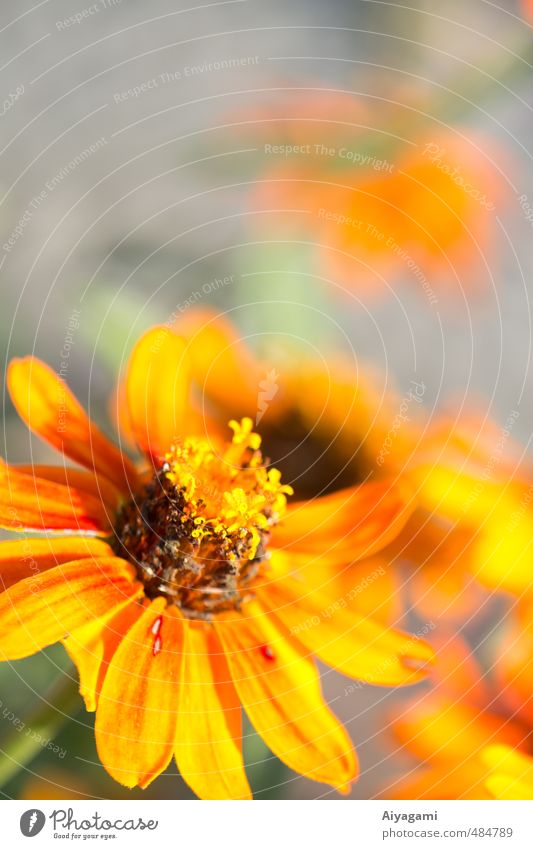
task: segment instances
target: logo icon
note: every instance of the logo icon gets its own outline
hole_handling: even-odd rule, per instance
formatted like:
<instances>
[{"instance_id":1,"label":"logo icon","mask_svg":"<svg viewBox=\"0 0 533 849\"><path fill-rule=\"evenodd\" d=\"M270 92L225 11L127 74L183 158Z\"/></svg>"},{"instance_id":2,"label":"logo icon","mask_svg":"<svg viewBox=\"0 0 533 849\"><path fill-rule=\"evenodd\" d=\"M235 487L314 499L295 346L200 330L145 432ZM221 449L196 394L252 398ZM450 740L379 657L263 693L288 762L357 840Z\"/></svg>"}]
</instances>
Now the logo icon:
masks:
<instances>
[{"instance_id":1,"label":"logo icon","mask_svg":"<svg viewBox=\"0 0 533 849\"><path fill-rule=\"evenodd\" d=\"M22 814L20 821L20 829L23 835L27 837L32 837L38 834L44 827L46 820L45 814L41 810L35 809L30 809Z\"/></svg>"},{"instance_id":2,"label":"logo icon","mask_svg":"<svg viewBox=\"0 0 533 849\"><path fill-rule=\"evenodd\" d=\"M269 407L269 402L273 400L277 393L279 388L278 381L279 375L276 369L271 369L267 374L264 380L260 381L257 403L256 427L260 422Z\"/></svg>"}]
</instances>

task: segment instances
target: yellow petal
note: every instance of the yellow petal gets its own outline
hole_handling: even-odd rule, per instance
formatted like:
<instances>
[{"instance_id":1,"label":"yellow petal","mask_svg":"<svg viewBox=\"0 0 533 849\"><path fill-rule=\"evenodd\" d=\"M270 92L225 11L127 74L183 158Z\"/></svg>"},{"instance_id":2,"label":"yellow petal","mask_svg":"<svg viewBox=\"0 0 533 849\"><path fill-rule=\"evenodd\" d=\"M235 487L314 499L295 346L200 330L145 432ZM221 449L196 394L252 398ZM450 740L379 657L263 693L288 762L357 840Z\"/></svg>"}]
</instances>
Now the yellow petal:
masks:
<instances>
[{"instance_id":1,"label":"yellow petal","mask_svg":"<svg viewBox=\"0 0 533 849\"><path fill-rule=\"evenodd\" d=\"M80 694L84 699L87 711L95 711L103 682L110 661L125 635L142 613L143 608L138 601L127 601L117 609L109 612L107 616L74 630L63 643L70 657L77 667L80 683Z\"/></svg>"},{"instance_id":2,"label":"yellow petal","mask_svg":"<svg viewBox=\"0 0 533 849\"><path fill-rule=\"evenodd\" d=\"M176 759L182 776L200 799L251 799L251 793L244 769L242 753L241 705L232 682L222 649L211 626L189 623L184 640L182 673L176 746Z\"/></svg>"},{"instance_id":3,"label":"yellow petal","mask_svg":"<svg viewBox=\"0 0 533 849\"><path fill-rule=\"evenodd\" d=\"M176 332L185 337L188 342L187 351L190 359L193 376L200 390L201 397L215 402L225 410L231 410L231 417L254 416L257 408L258 385L261 375L260 367L255 364L247 347L239 338L236 330L226 318L208 309L194 309L188 311L179 317L175 326Z\"/></svg>"},{"instance_id":4,"label":"yellow petal","mask_svg":"<svg viewBox=\"0 0 533 849\"><path fill-rule=\"evenodd\" d=\"M350 488L307 502L296 503L290 506L282 523L275 528L272 535L272 544L275 548L313 553L318 551L322 554L330 556L334 554L348 563L372 555L387 545L403 528L416 505L410 490L403 485L389 481L377 483L370 483Z\"/></svg>"},{"instance_id":5,"label":"yellow petal","mask_svg":"<svg viewBox=\"0 0 533 849\"><path fill-rule=\"evenodd\" d=\"M321 694L319 677L315 666L296 641L281 632L255 601L244 606L242 615L226 614L218 616L215 626L225 652L236 690L255 728L274 754L291 768L311 779L330 784L344 793L357 775L357 763L352 744L344 729L326 705Z\"/></svg>"},{"instance_id":6,"label":"yellow petal","mask_svg":"<svg viewBox=\"0 0 533 849\"><path fill-rule=\"evenodd\" d=\"M184 432L187 419L189 395L189 371L186 356L186 342L166 327L160 326L153 328L143 335L135 347L130 359L126 379L126 393L130 424L137 444L148 456L161 458Z\"/></svg>"},{"instance_id":7,"label":"yellow petal","mask_svg":"<svg viewBox=\"0 0 533 849\"><path fill-rule=\"evenodd\" d=\"M342 598L334 598L325 594L320 605L318 593L310 594L289 575L285 575L278 580L274 580L258 591L263 606L283 622L288 631L312 653L316 655L326 663L346 675L369 683L390 686L412 684L424 678L427 670L416 668L433 660L433 651L427 643L413 636L385 627L382 623L364 615L358 614L354 608L348 609Z\"/></svg>"}]
</instances>

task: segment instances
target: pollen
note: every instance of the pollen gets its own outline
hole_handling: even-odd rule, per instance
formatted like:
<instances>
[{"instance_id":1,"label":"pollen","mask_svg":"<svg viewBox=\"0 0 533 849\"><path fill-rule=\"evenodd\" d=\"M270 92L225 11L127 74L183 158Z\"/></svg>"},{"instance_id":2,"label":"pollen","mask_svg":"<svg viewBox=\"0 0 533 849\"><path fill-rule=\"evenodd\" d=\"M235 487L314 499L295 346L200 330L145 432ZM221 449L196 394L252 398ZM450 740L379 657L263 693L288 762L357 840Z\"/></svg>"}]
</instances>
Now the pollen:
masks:
<instances>
[{"instance_id":1,"label":"pollen","mask_svg":"<svg viewBox=\"0 0 533 849\"><path fill-rule=\"evenodd\" d=\"M244 600L252 596L254 579L267 568L268 556L267 547L271 529L282 518L292 487L282 484L279 471L264 462L260 448L262 438L253 431L252 419L246 418L228 422L234 437L225 444L213 443L201 438L188 438L171 447L162 466L140 496L127 503L122 509L115 527L115 550L135 564L147 598L165 597L168 603L176 605L187 618L210 619L219 612L239 608Z\"/></svg>"}]
</instances>

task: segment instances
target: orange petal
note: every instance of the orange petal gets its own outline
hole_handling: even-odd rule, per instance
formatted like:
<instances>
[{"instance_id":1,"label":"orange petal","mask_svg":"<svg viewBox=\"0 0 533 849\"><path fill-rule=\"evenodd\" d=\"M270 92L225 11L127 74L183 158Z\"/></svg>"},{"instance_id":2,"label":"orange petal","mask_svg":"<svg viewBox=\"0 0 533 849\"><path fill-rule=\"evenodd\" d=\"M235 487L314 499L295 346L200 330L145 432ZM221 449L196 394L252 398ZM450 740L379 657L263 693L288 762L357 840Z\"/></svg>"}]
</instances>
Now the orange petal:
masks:
<instances>
[{"instance_id":1,"label":"orange petal","mask_svg":"<svg viewBox=\"0 0 533 849\"><path fill-rule=\"evenodd\" d=\"M505 440L502 440L502 427L486 417L482 410L476 411L471 409L462 412L459 418L455 410L454 416L442 415L429 423L412 459L411 465L423 463L437 464L460 469L464 472L484 479L488 466L491 466L491 474L501 480L509 480L516 474L520 461L520 447L511 440L509 432L505 433ZM497 464L493 463L495 452L498 456Z\"/></svg>"},{"instance_id":2,"label":"orange petal","mask_svg":"<svg viewBox=\"0 0 533 849\"><path fill-rule=\"evenodd\" d=\"M402 616L403 610L399 580L394 571L390 568L387 556L388 548L382 553L347 565L335 555L331 556L312 555L294 551L287 553L277 551L271 553L276 563L281 561L283 571L300 584L300 593L316 595L319 603L325 607L333 604L333 611L342 607L353 611L359 615L368 615L378 621L388 624L395 624Z\"/></svg>"},{"instance_id":3,"label":"orange petal","mask_svg":"<svg viewBox=\"0 0 533 849\"><path fill-rule=\"evenodd\" d=\"M116 509L121 499L121 492L107 478L85 471L64 466L48 465L17 464L16 469L23 473L78 489L92 496L98 501L103 502L112 510Z\"/></svg>"},{"instance_id":4,"label":"orange petal","mask_svg":"<svg viewBox=\"0 0 533 849\"><path fill-rule=\"evenodd\" d=\"M482 767L475 761L471 759L455 764L439 764L416 771L413 777L402 779L385 789L385 798L411 801L420 799L429 800L487 800L492 798L484 786L484 773Z\"/></svg>"},{"instance_id":5,"label":"orange petal","mask_svg":"<svg viewBox=\"0 0 533 849\"><path fill-rule=\"evenodd\" d=\"M490 711L493 699L490 688L482 668L466 640L459 635L452 632L443 631L441 626L432 636L432 643L436 651L436 662L431 671L432 694L439 688L439 696L449 702L464 701L473 708Z\"/></svg>"},{"instance_id":6,"label":"orange petal","mask_svg":"<svg viewBox=\"0 0 533 849\"><path fill-rule=\"evenodd\" d=\"M453 468L438 466L419 466L408 477L419 487L418 498L428 511L453 522L468 523L474 541L468 566L479 580L488 587L520 594L530 589L530 571L531 545L533 537L533 511L531 507L531 489L530 484L520 481L497 482L464 474Z\"/></svg>"},{"instance_id":7,"label":"orange petal","mask_svg":"<svg viewBox=\"0 0 533 849\"><path fill-rule=\"evenodd\" d=\"M276 548L336 555L351 561L370 556L384 547L400 532L416 505L409 490L402 485L385 481L377 483L371 483L339 491L310 502L300 502L290 507L283 522L275 528L272 537L272 545Z\"/></svg>"},{"instance_id":8,"label":"orange petal","mask_svg":"<svg viewBox=\"0 0 533 849\"><path fill-rule=\"evenodd\" d=\"M490 613L486 603L487 593L465 569L465 562L449 563L440 567L434 562L419 567L409 578L409 592L419 616L423 621L444 621L449 624L459 627L466 622L472 623L479 616Z\"/></svg>"},{"instance_id":9,"label":"orange petal","mask_svg":"<svg viewBox=\"0 0 533 849\"><path fill-rule=\"evenodd\" d=\"M135 470L130 460L121 453L88 418L82 407L66 385L63 379L37 358L26 357L13 360L8 367L7 384L14 405L27 426L58 450L76 462L103 475L120 488L128 490L136 478Z\"/></svg>"},{"instance_id":10,"label":"orange petal","mask_svg":"<svg viewBox=\"0 0 533 849\"><path fill-rule=\"evenodd\" d=\"M315 666L296 641L282 634L270 617L264 615L259 604L255 601L244 606L242 615L225 614L218 617L215 627L224 648L236 690L255 728L273 752L292 769L314 780L327 783L345 792L356 776L357 768L355 753L348 735L326 705L321 694L319 677Z\"/></svg>"},{"instance_id":11,"label":"orange petal","mask_svg":"<svg viewBox=\"0 0 533 849\"><path fill-rule=\"evenodd\" d=\"M95 559L82 559L48 570L44 574L30 577L20 581L0 595L0 654L3 658L12 660L28 656L64 638L71 631L104 615L141 591L141 586L134 581L134 568L124 560L114 557Z\"/></svg>"},{"instance_id":12,"label":"orange petal","mask_svg":"<svg viewBox=\"0 0 533 849\"><path fill-rule=\"evenodd\" d=\"M153 328L143 335L134 349L129 362L126 380L126 392L130 425L138 445L148 456L161 458L184 432L189 408L189 381L185 342L165 326Z\"/></svg>"},{"instance_id":13,"label":"orange petal","mask_svg":"<svg viewBox=\"0 0 533 849\"><path fill-rule=\"evenodd\" d=\"M115 429L120 433L121 441L131 450L135 452L137 450L137 446L128 411L126 385L124 380L119 380L114 391L109 399L108 408L110 418L114 425Z\"/></svg>"},{"instance_id":14,"label":"orange petal","mask_svg":"<svg viewBox=\"0 0 533 849\"><path fill-rule=\"evenodd\" d=\"M259 367L254 361L246 345L241 341L235 328L225 317L207 309L193 309L179 317L175 325L176 332L185 337L188 342L187 351L190 358L193 377L198 384L203 398L213 400L225 410L231 411L231 417L254 416L257 408L258 383L262 375Z\"/></svg>"},{"instance_id":15,"label":"orange petal","mask_svg":"<svg viewBox=\"0 0 533 849\"><path fill-rule=\"evenodd\" d=\"M205 626L198 623L189 623L184 639L183 660L176 745L176 759L182 776L200 799L251 799L251 793L244 769L242 753L241 704L235 691L223 652L211 626Z\"/></svg>"},{"instance_id":16,"label":"orange petal","mask_svg":"<svg viewBox=\"0 0 533 849\"><path fill-rule=\"evenodd\" d=\"M300 641L310 652L315 654L326 663L346 675L373 684L388 686L412 684L424 678L427 670L410 667L410 663L418 667L433 660L433 651L429 645L416 637L387 628L383 624L342 605L342 599L335 599L324 594L321 605L316 594L306 594L300 584L289 576L285 575L259 590L259 596L265 607L281 620L290 633Z\"/></svg>"},{"instance_id":17,"label":"orange petal","mask_svg":"<svg viewBox=\"0 0 533 849\"><path fill-rule=\"evenodd\" d=\"M466 701L453 701L431 694L413 705L409 705L402 715L394 721L395 735L412 753L422 760L443 761L447 763L460 763L469 755L474 755L484 746L497 741L517 746L523 741L524 733L518 726L492 712L469 705Z\"/></svg>"},{"instance_id":18,"label":"orange petal","mask_svg":"<svg viewBox=\"0 0 533 849\"><path fill-rule=\"evenodd\" d=\"M17 467L8 466L0 460L0 526L13 530L35 529L42 530L72 530L94 532L101 532L109 530L110 522L103 504L98 500L85 492L74 487L60 484L19 471Z\"/></svg>"},{"instance_id":19,"label":"orange petal","mask_svg":"<svg viewBox=\"0 0 533 849\"><path fill-rule=\"evenodd\" d=\"M149 605L123 639L113 657L106 673L98 704L95 729L98 752L102 763L113 778L127 787L146 786L166 768L172 756L176 732L180 673L184 623L179 617L175 608L167 608L164 598L158 598Z\"/></svg>"},{"instance_id":20,"label":"orange petal","mask_svg":"<svg viewBox=\"0 0 533 849\"><path fill-rule=\"evenodd\" d=\"M29 538L0 542L0 582L5 590L21 580L44 572L56 566L86 557L87 558L114 557L113 551L104 541L88 537L78 536L70 537L43 538L33 539Z\"/></svg>"},{"instance_id":21,"label":"orange petal","mask_svg":"<svg viewBox=\"0 0 533 849\"><path fill-rule=\"evenodd\" d=\"M390 567L388 560L381 553L376 556L358 561L342 570L337 568L334 577L329 569L321 574L322 580L328 573L329 587L329 595L335 599L346 598L347 609L357 611L358 615L370 616L375 620L387 624L394 625L401 619L403 607L400 583L396 574ZM309 569L314 578L314 585L317 586L318 573L314 573L314 565ZM319 588L316 593L320 595Z\"/></svg>"},{"instance_id":22,"label":"orange petal","mask_svg":"<svg viewBox=\"0 0 533 849\"><path fill-rule=\"evenodd\" d=\"M483 602L487 596L486 592L471 575L474 564L475 540L471 528L459 525L453 528L429 516L423 510L417 510L401 532L388 548L386 553L398 563L406 563L410 570L408 590L420 617L427 621L443 619L447 622L461 625L469 618L484 611Z\"/></svg>"},{"instance_id":23,"label":"orange petal","mask_svg":"<svg viewBox=\"0 0 533 849\"><path fill-rule=\"evenodd\" d=\"M106 672L113 655L127 632L139 617L143 609L137 600L129 600L100 619L74 630L63 643L70 657L77 667L80 683L80 694L84 699L87 711L95 711Z\"/></svg>"}]
</instances>

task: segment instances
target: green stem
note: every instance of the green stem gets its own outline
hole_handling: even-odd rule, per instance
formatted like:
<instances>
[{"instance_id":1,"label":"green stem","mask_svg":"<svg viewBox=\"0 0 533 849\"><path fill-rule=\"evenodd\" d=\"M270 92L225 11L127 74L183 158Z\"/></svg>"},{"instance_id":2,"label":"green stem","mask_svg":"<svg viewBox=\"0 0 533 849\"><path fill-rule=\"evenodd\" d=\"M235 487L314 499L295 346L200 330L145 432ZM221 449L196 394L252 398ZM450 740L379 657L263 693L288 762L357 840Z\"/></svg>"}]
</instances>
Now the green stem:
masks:
<instances>
[{"instance_id":1,"label":"green stem","mask_svg":"<svg viewBox=\"0 0 533 849\"><path fill-rule=\"evenodd\" d=\"M32 762L35 757L52 741L62 728L80 708L80 701L77 682L64 673L49 689L35 708L20 716L9 714L3 718L10 720L12 727L0 743L0 787L4 786L22 769Z\"/></svg>"}]
</instances>

